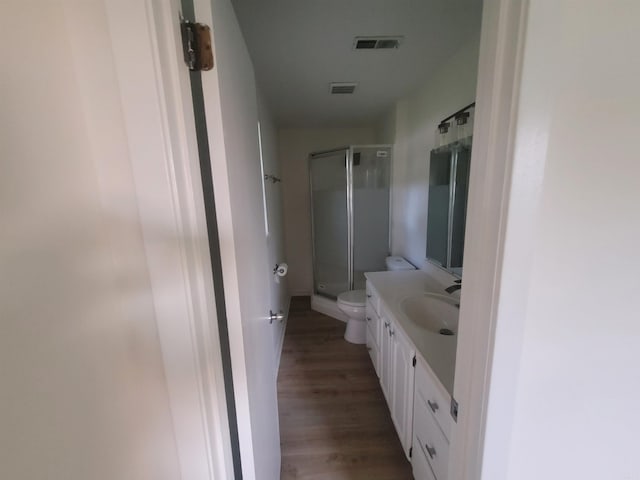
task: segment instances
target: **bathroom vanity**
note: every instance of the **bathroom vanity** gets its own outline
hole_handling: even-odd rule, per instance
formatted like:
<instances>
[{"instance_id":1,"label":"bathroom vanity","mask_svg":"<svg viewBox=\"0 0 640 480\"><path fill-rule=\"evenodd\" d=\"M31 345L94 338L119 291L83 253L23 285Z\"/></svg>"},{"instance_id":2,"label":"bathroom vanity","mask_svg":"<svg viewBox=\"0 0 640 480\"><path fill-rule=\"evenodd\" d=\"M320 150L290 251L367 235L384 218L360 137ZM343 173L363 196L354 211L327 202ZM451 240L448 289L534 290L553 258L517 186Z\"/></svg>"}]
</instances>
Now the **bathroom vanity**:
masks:
<instances>
[{"instance_id":1,"label":"bathroom vanity","mask_svg":"<svg viewBox=\"0 0 640 480\"><path fill-rule=\"evenodd\" d=\"M392 419L406 455L412 463L415 480L447 480L449 440L454 421L450 412L455 366L458 299L444 292L442 285L420 270L412 271L367 273L366 295L367 347L391 413Z\"/></svg>"}]
</instances>

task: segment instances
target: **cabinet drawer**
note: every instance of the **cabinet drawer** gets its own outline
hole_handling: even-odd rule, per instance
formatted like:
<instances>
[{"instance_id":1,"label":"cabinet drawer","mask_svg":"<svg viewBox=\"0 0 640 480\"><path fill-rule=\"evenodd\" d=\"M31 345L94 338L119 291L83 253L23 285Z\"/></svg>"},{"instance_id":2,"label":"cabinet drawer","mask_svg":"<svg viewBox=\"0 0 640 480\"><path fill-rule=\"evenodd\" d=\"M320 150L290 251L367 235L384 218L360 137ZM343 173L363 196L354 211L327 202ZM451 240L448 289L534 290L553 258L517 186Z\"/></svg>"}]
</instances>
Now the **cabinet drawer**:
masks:
<instances>
[{"instance_id":1,"label":"cabinet drawer","mask_svg":"<svg viewBox=\"0 0 640 480\"><path fill-rule=\"evenodd\" d=\"M416 394L414 408L414 441L413 445L414 451L419 451L425 455L437 480L446 480L448 471L448 464L449 444L443 433L437 424L432 414L430 409L420 396Z\"/></svg>"},{"instance_id":2,"label":"cabinet drawer","mask_svg":"<svg viewBox=\"0 0 640 480\"><path fill-rule=\"evenodd\" d=\"M411 461L412 465L413 476L415 480L436 480L434 476L425 454L423 450L414 441L413 453Z\"/></svg>"},{"instance_id":3,"label":"cabinet drawer","mask_svg":"<svg viewBox=\"0 0 640 480\"><path fill-rule=\"evenodd\" d=\"M416 398L420 397L422 401L432 414L447 439L450 439L450 433L453 425L453 420L449 412L451 399L449 395L434 376L429 367L421 356L418 355L415 374L415 384Z\"/></svg>"},{"instance_id":4,"label":"cabinet drawer","mask_svg":"<svg viewBox=\"0 0 640 480\"><path fill-rule=\"evenodd\" d=\"M378 294L375 290L371 285L370 282L367 282L366 287L366 295L368 302L370 302L374 309L377 314L380 314L380 299Z\"/></svg>"}]
</instances>

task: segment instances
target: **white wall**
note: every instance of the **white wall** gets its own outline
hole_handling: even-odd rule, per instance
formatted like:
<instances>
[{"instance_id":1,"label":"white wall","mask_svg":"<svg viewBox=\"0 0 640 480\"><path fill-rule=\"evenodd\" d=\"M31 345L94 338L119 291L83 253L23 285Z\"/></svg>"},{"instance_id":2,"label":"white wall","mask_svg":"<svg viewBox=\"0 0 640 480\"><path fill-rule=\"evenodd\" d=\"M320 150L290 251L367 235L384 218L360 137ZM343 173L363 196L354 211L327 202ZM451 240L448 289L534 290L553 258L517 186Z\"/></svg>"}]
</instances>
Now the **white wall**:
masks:
<instances>
[{"instance_id":1,"label":"white wall","mask_svg":"<svg viewBox=\"0 0 640 480\"><path fill-rule=\"evenodd\" d=\"M640 462L637 449L640 426L640 349L640 276L640 213L640 166L637 140L640 123L638 87L640 61L624 46L637 44L640 3L628 1L606 2L584 1L577 10L573 1L529 2L515 141L513 185L524 184L533 188L512 190L512 202L530 204L534 207L525 220L532 228L528 239L519 238L518 218L510 216L507 222L501 303L496 327L483 479L607 479L623 480L640 478ZM523 315L508 315L515 307L507 294L511 280L525 275L527 285L517 306L524 309ZM519 268L519 253L531 260L530 269ZM512 398L512 409L499 408L503 398ZM514 369L512 380L504 373ZM520 251L530 245L531 251Z\"/></svg>"},{"instance_id":2,"label":"white wall","mask_svg":"<svg viewBox=\"0 0 640 480\"><path fill-rule=\"evenodd\" d=\"M381 143L391 143L395 145L393 167L391 237L393 254L403 256L419 268L426 268L426 241L428 186L428 166L430 150L435 147L435 135L436 127L442 119L475 100L478 62L479 32L470 37L469 41L462 47L437 70L419 90L399 101L387 116L382 119L377 128L377 140Z\"/></svg>"},{"instance_id":3,"label":"white wall","mask_svg":"<svg viewBox=\"0 0 640 480\"><path fill-rule=\"evenodd\" d=\"M280 129L278 135L278 146L282 170L283 186L285 241L286 258L289 265L289 284L292 295L308 295L312 293L313 285L312 252L308 160L309 153L355 144L371 144L376 142L373 128L363 127L361 128L332 128L300 129L290 128Z\"/></svg>"},{"instance_id":4,"label":"white wall","mask_svg":"<svg viewBox=\"0 0 640 480\"><path fill-rule=\"evenodd\" d=\"M136 204L136 196L105 10L102 1L83 2L3 2L0 11L0 45L3 70L0 100L1 215L3 224L0 257L0 478L65 480L70 478L115 479L176 479L180 473L147 265ZM29 25L30 35L24 35L24 25ZM21 38L20 48L15 48L15 38Z\"/></svg>"}]
</instances>

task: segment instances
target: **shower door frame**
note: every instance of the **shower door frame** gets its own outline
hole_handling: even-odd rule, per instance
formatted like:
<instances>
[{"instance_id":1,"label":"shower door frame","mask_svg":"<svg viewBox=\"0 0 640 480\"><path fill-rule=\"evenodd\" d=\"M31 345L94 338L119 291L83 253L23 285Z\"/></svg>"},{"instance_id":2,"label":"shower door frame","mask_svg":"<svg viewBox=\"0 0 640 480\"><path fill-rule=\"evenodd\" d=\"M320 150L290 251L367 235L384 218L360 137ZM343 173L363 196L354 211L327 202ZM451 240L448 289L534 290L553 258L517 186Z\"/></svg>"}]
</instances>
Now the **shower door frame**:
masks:
<instances>
[{"instance_id":1,"label":"shower door frame","mask_svg":"<svg viewBox=\"0 0 640 480\"><path fill-rule=\"evenodd\" d=\"M346 190L347 216L347 250L348 290L353 290L355 285L354 272L354 242L353 187L353 159L354 149L361 148L386 148L390 149L389 180L388 192L389 200L388 227L388 250L390 253L391 247L391 225L392 203L392 190L393 170L392 166L393 156L393 144L366 144L364 145L352 145L310 153L308 157L308 166L310 199L312 262L313 288L312 295L321 295L324 297L331 297L318 291L316 287L316 259L315 236L314 206L313 187L313 178L311 168L311 160L318 158L328 157L341 152L345 152L345 164L347 188Z\"/></svg>"}]
</instances>

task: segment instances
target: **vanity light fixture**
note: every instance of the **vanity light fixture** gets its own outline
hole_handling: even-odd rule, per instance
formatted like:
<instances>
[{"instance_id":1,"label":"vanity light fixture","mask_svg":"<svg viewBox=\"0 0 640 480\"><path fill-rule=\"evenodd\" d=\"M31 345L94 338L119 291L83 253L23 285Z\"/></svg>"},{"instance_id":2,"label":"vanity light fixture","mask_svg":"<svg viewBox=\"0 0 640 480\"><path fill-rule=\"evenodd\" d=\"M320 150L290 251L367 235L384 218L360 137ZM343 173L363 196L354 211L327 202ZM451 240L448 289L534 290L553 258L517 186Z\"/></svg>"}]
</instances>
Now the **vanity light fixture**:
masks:
<instances>
[{"instance_id":1,"label":"vanity light fixture","mask_svg":"<svg viewBox=\"0 0 640 480\"><path fill-rule=\"evenodd\" d=\"M475 107L475 102L468 105L445 118L438 124L435 142L436 147L440 147L459 140L465 143L472 134L473 128L471 109ZM451 121L455 119L455 128L450 128L453 127Z\"/></svg>"},{"instance_id":2,"label":"vanity light fixture","mask_svg":"<svg viewBox=\"0 0 640 480\"><path fill-rule=\"evenodd\" d=\"M455 117L456 123L458 126L467 124L469 120L470 115L470 111L459 112Z\"/></svg>"},{"instance_id":3,"label":"vanity light fixture","mask_svg":"<svg viewBox=\"0 0 640 480\"><path fill-rule=\"evenodd\" d=\"M450 125L450 123L448 122L443 122L438 125L438 129L440 134L445 134L449 131Z\"/></svg>"}]
</instances>

